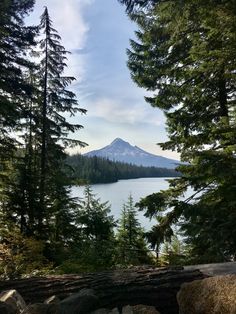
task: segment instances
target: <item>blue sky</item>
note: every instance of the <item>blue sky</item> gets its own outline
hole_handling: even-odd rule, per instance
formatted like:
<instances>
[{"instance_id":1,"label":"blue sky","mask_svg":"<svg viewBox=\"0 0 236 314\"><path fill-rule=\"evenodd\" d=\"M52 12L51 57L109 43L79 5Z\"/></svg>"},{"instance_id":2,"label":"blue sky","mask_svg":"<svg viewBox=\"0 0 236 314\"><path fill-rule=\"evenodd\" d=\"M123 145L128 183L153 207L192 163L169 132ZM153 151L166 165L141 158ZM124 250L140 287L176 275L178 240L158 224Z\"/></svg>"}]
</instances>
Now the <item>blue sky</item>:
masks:
<instances>
[{"instance_id":1,"label":"blue sky","mask_svg":"<svg viewBox=\"0 0 236 314\"><path fill-rule=\"evenodd\" d=\"M165 120L161 111L153 108L144 101L145 90L139 88L133 83L126 65L127 61L126 50L129 46L129 38L135 38L134 32L137 26L130 21L125 12L125 8L119 4L117 0L36 0L34 12L29 16L28 24L38 24L39 18L43 11L43 7L47 5L54 26L62 37L62 42L66 49L72 53L68 58L68 74L75 76L77 80L72 87L77 95L80 106L88 110L87 115L74 117L73 122L83 124L84 128L72 136L86 142L90 145L83 149L77 148L72 151L82 153L105 146L115 139L119 137L154 154L174 158L179 158L176 153L161 150L156 143L165 141L167 137L165 130Z\"/></svg>"}]
</instances>

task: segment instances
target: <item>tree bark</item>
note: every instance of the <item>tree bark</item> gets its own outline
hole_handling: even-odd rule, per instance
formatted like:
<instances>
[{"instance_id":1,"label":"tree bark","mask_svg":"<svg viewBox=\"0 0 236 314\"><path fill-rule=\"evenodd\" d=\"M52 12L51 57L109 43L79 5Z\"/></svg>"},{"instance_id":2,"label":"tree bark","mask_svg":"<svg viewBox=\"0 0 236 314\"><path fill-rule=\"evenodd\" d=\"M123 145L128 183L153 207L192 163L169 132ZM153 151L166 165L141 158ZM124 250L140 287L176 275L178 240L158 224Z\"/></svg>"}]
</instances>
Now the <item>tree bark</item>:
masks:
<instances>
[{"instance_id":1,"label":"tree bark","mask_svg":"<svg viewBox=\"0 0 236 314\"><path fill-rule=\"evenodd\" d=\"M64 299L73 293L77 293L84 288L90 288L94 290L100 301L100 308L105 307L109 308L120 307L129 304L129 305L142 304L155 306L162 314L178 314L178 307L176 299L176 295L182 283L204 278L207 277L197 270L193 270L187 271L180 268L171 268L133 267L135 268L124 270L106 271L98 273L91 273L80 275L73 275L53 276L41 278L33 278L10 281L0 281L0 290L15 289L21 294L27 303L41 302L50 296L55 295L61 299Z\"/></svg>"}]
</instances>

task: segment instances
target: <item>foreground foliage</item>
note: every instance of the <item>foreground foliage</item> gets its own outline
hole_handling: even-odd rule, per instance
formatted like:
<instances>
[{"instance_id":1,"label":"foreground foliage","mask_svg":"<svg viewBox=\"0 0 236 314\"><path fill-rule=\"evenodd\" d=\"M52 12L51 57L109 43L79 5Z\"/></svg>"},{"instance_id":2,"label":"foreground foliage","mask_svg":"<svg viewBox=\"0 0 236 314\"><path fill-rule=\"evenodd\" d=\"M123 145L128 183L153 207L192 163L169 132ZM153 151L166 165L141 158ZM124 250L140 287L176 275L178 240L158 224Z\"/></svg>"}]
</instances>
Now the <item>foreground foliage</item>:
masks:
<instances>
[{"instance_id":1,"label":"foreground foliage","mask_svg":"<svg viewBox=\"0 0 236 314\"><path fill-rule=\"evenodd\" d=\"M13 223L10 229L2 224L0 230L1 236L0 251L0 278L10 279L51 274L79 273L84 272L100 271L105 269L124 268L135 265L150 264L154 264L154 259L152 255L149 251L148 246L144 238L144 231L141 227L137 217L137 213L134 207L133 200L131 196L128 199L123 208L123 212L118 224L110 213L110 207L107 202L103 203L94 195L90 186L86 186L84 190L84 197L78 201L77 209L73 213L74 221L73 219L74 228L68 231L69 226L60 226L69 232L67 238L62 240L58 239L51 242L25 235Z\"/></svg>"},{"instance_id":2,"label":"foreground foliage","mask_svg":"<svg viewBox=\"0 0 236 314\"><path fill-rule=\"evenodd\" d=\"M123 208L120 220L118 225L117 236L116 262L121 265L127 266L132 265L149 264L153 263L154 258L149 251L144 235L145 233L138 220L137 215L137 211L134 205L132 194L128 198L127 202L123 204Z\"/></svg>"},{"instance_id":3,"label":"foreground foliage","mask_svg":"<svg viewBox=\"0 0 236 314\"><path fill-rule=\"evenodd\" d=\"M236 249L236 238L234 224L236 213L236 187L235 183L236 163L235 153L236 149L236 103L235 92L236 84L235 75L236 61L235 57L236 15L236 1L222 1L218 2L210 1L153 1L153 5L143 6L139 4L147 4L152 1L133 1L121 1L127 4L132 18L137 22L139 29L136 33L137 41L131 40L131 48L128 52L129 59L128 64L134 81L140 86L153 93L153 96L146 97L146 101L154 107L162 109L166 115L169 140L161 145L163 149L175 150L181 154L181 160L187 163L179 167L183 177L172 180L169 190L151 195L141 201L138 206L146 212L146 216L151 218L158 215L158 223L148 235L153 247L159 247L160 243L171 238L173 234L173 225L178 223L187 243L192 245L191 253L197 262L225 261L235 259ZM184 194L190 186L193 190L192 195L184 200Z\"/></svg>"},{"instance_id":4,"label":"foreground foliage","mask_svg":"<svg viewBox=\"0 0 236 314\"><path fill-rule=\"evenodd\" d=\"M86 186L84 190L84 198L80 202L80 208L77 214L75 223L78 229L78 238L76 242L71 244L71 249L70 258L67 260L59 267L62 272L71 272L71 270L89 271L110 268L114 263L114 251L115 241L114 230L115 222L113 216L110 215L110 207L107 202L103 203L94 195L90 186Z\"/></svg>"},{"instance_id":5,"label":"foreground foliage","mask_svg":"<svg viewBox=\"0 0 236 314\"><path fill-rule=\"evenodd\" d=\"M34 254L33 245L27 246L31 238L36 247L41 243L41 254L45 259L56 265L64 255L67 247L76 240L78 228L75 224L75 214L78 207L77 199L71 198L65 163L65 148L76 145L85 146L84 142L70 139L69 135L82 127L78 124L72 124L65 118L65 114L85 113L86 111L78 106L76 96L72 91L67 89L74 78L64 75L67 51L60 43L61 38L53 27L47 8L44 10L38 27L25 27L23 18L33 6L34 1L10 1L1 2L0 49L1 58L0 91L0 134L1 138L0 157L0 215L1 221L0 240L8 255L15 250L20 252L13 264L26 263L27 256L19 257L31 249ZM13 233L10 240L8 234L16 229L18 233ZM14 266L20 274L28 271L24 270L18 271L19 266Z\"/></svg>"},{"instance_id":6,"label":"foreground foliage","mask_svg":"<svg viewBox=\"0 0 236 314\"><path fill-rule=\"evenodd\" d=\"M46 275L52 271L53 264L46 259L44 255L44 249L45 245L43 242L32 237L24 237L18 228L13 225L10 233L8 229L1 228L1 236L5 238L0 244L0 278L5 279L13 279L27 276L28 277L33 276Z\"/></svg>"}]
</instances>

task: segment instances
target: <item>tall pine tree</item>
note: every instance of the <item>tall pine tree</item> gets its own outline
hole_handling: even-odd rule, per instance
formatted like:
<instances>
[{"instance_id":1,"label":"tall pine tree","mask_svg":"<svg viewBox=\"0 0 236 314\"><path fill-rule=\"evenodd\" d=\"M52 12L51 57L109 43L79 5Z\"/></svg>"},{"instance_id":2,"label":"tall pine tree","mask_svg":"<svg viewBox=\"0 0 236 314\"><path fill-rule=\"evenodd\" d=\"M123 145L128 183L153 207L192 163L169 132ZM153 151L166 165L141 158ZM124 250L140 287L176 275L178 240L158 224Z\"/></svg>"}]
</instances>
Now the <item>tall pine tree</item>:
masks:
<instances>
[{"instance_id":1,"label":"tall pine tree","mask_svg":"<svg viewBox=\"0 0 236 314\"><path fill-rule=\"evenodd\" d=\"M74 115L78 112L85 114L85 110L78 108L75 94L66 87L72 82L73 78L64 76L63 72L66 65L66 50L59 44L60 37L52 27L46 8L41 19L41 23L38 29L42 31L39 52L40 64L24 74L24 79L31 87L33 94L29 97L25 97L21 110L22 116L20 132L21 145L17 150L15 154L17 158L12 161L8 160L7 165L9 170L3 187L1 205L1 217L4 223L14 224L18 226L23 234L37 237L47 243L47 256L54 261L59 251L68 245L73 240L76 233L75 218L75 212L77 208L77 200L70 196L69 181L66 174L65 160L66 156L65 148L75 145L86 145L78 140L71 140L68 134L81 128L81 125L74 125L67 120L66 115Z\"/></svg>"},{"instance_id":2,"label":"tall pine tree","mask_svg":"<svg viewBox=\"0 0 236 314\"><path fill-rule=\"evenodd\" d=\"M184 176L172 181L169 190L148 197L140 202L140 207L147 210L145 215L152 217L159 213L159 225L154 228L150 234L150 239L154 247L166 238L171 238L173 225L180 221L181 229L193 247L192 254L208 261L217 260L227 260L235 257L236 249L234 221L236 213L235 202L236 193L234 179L236 164L235 153L236 149L235 92L235 71L236 63L235 54L236 6L235 1L198 1L192 0L187 2L179 1L157 1L156 5L149 9L141 10L135 16L139 29L136 33L137 41L131 40L131 48L128 52L129 59L128 64L134 81L154 94L150 97L145 97L148 103L163 110L167 119L167 129L169 136L169 141L161 144L162 148L175 150L181 154L181 160L187 163L179 168ZM194 190L191 196L183 201L178 198L183 195L189 186Z\"/></svg>"},{"instance_id":3,"label":"tall pine tree","mask_svg":"<svg viewBox=\"0 0 236 314\"><path fill-rule=\"evenodd\" d=\"M86 144L78 140L73 140L68 138L68 134L82 128L80 124L72 124L65 118L65 114L69 114L73 117L77 112L84 113L87 111L79 107L74 93L66 88L75 78L63 75L66 64L66 54L68 53L60 43L61 39L56 30L52 27L52 23L46 7L41 17L41 22L39 28L43 33L43 37L40 41L40 46L42 58L40 63L39 76L40 80L39 87L41 91L41 103L40 126L41 137L40 142L41 147L40 184L40 207L41 211L38 216L39 230L42 229L43 217L47 210L47 191L55 187L51 180L58 176L54 173L61 168L65 158L65 147L76 145L85 146Z\"/></svg>"}]
</instances>

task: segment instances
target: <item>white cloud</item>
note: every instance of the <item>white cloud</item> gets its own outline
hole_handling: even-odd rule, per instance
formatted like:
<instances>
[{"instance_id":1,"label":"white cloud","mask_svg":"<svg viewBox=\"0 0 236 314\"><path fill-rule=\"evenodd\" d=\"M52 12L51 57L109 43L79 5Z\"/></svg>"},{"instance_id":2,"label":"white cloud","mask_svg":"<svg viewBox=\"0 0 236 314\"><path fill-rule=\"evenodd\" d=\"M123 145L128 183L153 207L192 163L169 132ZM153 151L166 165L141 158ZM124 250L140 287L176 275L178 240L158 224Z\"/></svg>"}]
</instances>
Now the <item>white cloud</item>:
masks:
<instances>
[{"instance_id":1,"label":"white cloud","mask_svg":"<svg viewBox=\"0 0 236 314\"><path fill-rule=\"evenodd\" d=\"M60 1L60 5L57 0L51 0L46 2L52 19L56 28L62 36L63 42L68 50L76 49L80 49L84 47L86 40L86 35L89 29L88 25L83 18L83 10L92 2L84 0L77 1L75 0Z\"/></svg>"},{"instance_id":2,"label":"white cloud","mask_svg":"<svg viewBox=\"0 0 236 314\"><path fill-rule=\"evenodd\" d=\"M83 16L86 9L92 4L94 0L68 0L64 1L54 0L36 0L35 7L33 13L29 17L27 23L30 24L38 25L45 6L47 6L49 13L53 23L53 27L57 30L59 34L62 38L62 43L67 50L72 52L72 54L68 55L68 70L66 74L76 77L80 81L82 80L86 70L86 55L78 53L86 46L87 35L89 30L89 27Z\"/></svg>"},{"instance_id":3,"label":"white cloud","mask_svg":"<svg viewBox=\"0 0 236 314\"><path fill-rule=\"evenodd\" d=\"M147 104L139 103L134 104L129 102L125 103L120 101L107 98L102 98L104 99L99 99L88 105L88 115L91 116L105 119L107 121L113 123L121 123L133 125L137 123L147 123L152 124L158 126L163 125L165 120L163 115L161 112L149 107Z\"/></svg>"}]
</instances>

